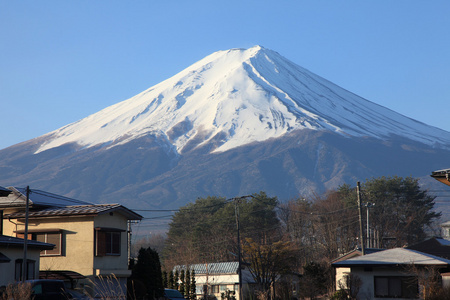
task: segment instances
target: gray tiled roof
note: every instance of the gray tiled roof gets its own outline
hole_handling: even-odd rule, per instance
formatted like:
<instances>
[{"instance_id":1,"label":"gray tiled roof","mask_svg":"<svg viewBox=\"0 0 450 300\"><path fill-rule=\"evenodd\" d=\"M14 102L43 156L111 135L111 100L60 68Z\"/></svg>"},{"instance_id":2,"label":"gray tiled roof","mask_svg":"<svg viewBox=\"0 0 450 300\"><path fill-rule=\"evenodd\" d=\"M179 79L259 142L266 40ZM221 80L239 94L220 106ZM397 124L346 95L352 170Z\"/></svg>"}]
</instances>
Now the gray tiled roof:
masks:
<instances>
[{"instance_id":1,"label":"gray tiled roof","mask_svg":"<svg viewBox=\"0 0 450 300\"><path fill-rule=\"evenodd\" d=\"M395 248L386 250L362 256L352 258L331 264L335 267L369 266L383 266L408 265L412 264L419 265L437 265L450 266L450 260L440 257L414 250L402 248Z\"/></svg>"},{"instance_id":2,"label":"gray tiled roof","mask_svg":"<svg viewBox=\"0 0 450 300\"><path fill-rule=\"evenodd\" d=\"M48 217L57 216L92 215L96 215L110 212L117 211L125 215L128 219L133 220L139 220L143 217L119 204L93 204L91 205L78 205L62 207L55 207L33 210L32 208L29 212L29 218ZM14 219L21 218L25 217L25 211L13 213L11 214L5 215L5 218L10 218Z\"/></svg>"}]
</instances>

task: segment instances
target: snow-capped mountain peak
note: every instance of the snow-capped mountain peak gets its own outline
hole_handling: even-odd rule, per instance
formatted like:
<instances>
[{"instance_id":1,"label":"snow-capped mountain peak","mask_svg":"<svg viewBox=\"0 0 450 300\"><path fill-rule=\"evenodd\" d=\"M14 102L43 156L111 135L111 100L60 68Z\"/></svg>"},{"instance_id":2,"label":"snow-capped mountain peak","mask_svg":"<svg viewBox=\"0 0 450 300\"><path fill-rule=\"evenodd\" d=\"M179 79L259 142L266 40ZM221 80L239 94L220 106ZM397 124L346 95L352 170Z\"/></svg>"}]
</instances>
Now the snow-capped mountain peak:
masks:
<instances>
[{"instance_id":1,"label":"snow-capped mountain peak","mask_svg":"<svg viewBox=\"0 0 450 300\"><path fill-rule=\"evenodd\" d=\"M215 140L217 147L212 151L224 151L253 142L279 137L293 130L305 129L328 130L349 136L368 136L383 139L391 135L397 135L428 144L450 146L450 133L421 123L373 103L349 92L291 62L277 53L259 46L248 49L235 49L215 52L168 79L129 99L106 108L92 115L47 134L47 141L36 152L40 152L69 143L75 143L83 147L91 147L97 145L107 145L111 147L148 134L152 134L166 139L180 154L190 141L195 139L199 145Z\"/></svg>"}]
</instances>

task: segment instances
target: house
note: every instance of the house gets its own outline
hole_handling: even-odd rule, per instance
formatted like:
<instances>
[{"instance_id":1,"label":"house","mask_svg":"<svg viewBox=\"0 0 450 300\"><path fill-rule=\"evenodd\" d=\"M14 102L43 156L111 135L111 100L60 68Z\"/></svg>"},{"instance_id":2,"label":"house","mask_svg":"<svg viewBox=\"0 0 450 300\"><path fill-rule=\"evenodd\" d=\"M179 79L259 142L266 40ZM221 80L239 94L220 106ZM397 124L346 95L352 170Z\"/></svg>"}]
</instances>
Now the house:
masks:
<instances>
[{"instance_id":1,"label":"house","mask_svg":"<svg viewBox=\"0 0 450 300\"><path fill-rule=\"evenodd\" d=\"M444 170L439 170L432 172L432 176L431 174L430 176L443 183L450 186L450 169L442 169Z\"/></svg>"},{"instance_id":2,"label":"house","mask_svg":"<svg viewBox=\"0 0 450 300\"><path fill-rule=\"evenodd\" d=\"M430 268L435 268L442 274L450 271L450 260L414 250L402 248L394 248L348 259L333 263L331 264L336 270L336 289L347 288L352 289L357 295L359 299L384 299L388 298L405 299L417 299L419 295L419 283L422 272L429 272ZM352 278L353 287L346 286L345 277Z\"/></svg>"},{"instance_id":3,"label":"house","mask_svg":"<svg viewBox=\"0 0 450 300\"><path fill-rule=\"evenodd\" d=\"M234 291L236 299L239 299L239 276L238 272L239 262L220 262L218 263L213 263L195 264L187 266L175 266L173 272L189 269L192 273L192 269L195 273L196 291L197 297L201 297L204 293L204 288L206 285L208 295L214 296L218 299L221 299L221 293L225 293L227 291ZM242 280L242 289L243 295L248 293L251 289L251 286L255 283L251 274L246 264L241 266Z\"/></svg>"},{"instance_id":4,"label":"house","mask_svg":"<svg viewBox=\"0 0 450 300\"><path fill-rule=\"evenodd\" d=\"M449 259L450 259L450 240L438 237L432 237L416 244L406 247L408 249L419 251L425 253L444 258Z\"/></svg>"},{"instance_id":5,"label":"house","mask_svg":"<svg viewBox=\"0 0 450 300\"><path fill-rule=\"evenodd\" d=\"M6 197L0 198L0 215L2 219L2 234L9 236L24 238L26 214L25 208L28 194L29 205L27 235L29 240L55 244L54 248L41 250L40 257L40 265L41 277L63 279L73 287L82 288L93 294L97 294L104 282L103 277L115 276L114 288L126 289L126 280L132 274L128 267L130 222L142 220L142 216L119 204L93 204L34 189L30 190L23 188L7 187L12 192Z\"/></svg>"},{"instance_id":6,"label":"house","mask_svg":"<svg viewBox=\"0 0 450 300\"><path fill-rule=\"evenodd\" d=\"M441 234L442 238L449 240L450 240L450 221L448 221L441 224Z\"/></svg>"},{"instance_id":7,"label":"house","mask_svg":"<svg viewBox=\"0 0 450 300\"><path fill-rule=\"evenodd\" d=\"M8 236L0 235L0 286L6 286L15 282L22 280L24 253L24 239ZM41 251L49 251L53 249L55 245L44 243L37 241L29 240L31 241L27 241L27 251L26 255L27 267L27 273L24 279L39 279L39 261Z\"/></svg>"}]
</instances>

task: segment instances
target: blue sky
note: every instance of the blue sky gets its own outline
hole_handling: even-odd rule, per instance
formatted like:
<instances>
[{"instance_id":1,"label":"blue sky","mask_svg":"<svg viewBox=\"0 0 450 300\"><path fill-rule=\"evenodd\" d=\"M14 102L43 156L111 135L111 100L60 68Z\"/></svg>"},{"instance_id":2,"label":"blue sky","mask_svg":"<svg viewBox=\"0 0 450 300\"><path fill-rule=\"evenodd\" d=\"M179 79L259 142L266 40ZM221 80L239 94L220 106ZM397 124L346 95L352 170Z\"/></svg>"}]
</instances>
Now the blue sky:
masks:
<instances>
[{"instance_id":1,"label":"blue sky","mask_svg":"<svg viewBox=\"0 0 450 300\"><path fill-rule=\"evenodd\" d=\"M245 48L258 45L274 50L294 62L360 96L422 122L450 131L449 115L450 105L450 1L383 0L375 1L323 1L319 0L273 1L233 1L194 0L190 1L153 0L136 1L15 1L0 0L0 102L2 110L0 121L0 149L36 137L83 118L106 107L126 99L168 78L213 52L233 48Z\"/></svg>"}]
</instances>

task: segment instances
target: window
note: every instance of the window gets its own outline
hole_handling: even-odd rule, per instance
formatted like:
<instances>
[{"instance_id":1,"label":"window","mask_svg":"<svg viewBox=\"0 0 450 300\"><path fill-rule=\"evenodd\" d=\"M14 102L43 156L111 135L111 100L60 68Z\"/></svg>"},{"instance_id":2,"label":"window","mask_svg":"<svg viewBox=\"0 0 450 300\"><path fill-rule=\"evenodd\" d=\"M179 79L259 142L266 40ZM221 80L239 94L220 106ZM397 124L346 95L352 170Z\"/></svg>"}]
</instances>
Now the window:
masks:
<instances>
[{"instance_id":1,"label":"window","mask_svg":"<svg viewBox=\"0 0 450 300\"><path fill-rule=\"evenodd\" d=\"M61 229L42 229L38 230L34 229L28 231L27 239L56 245L53 250L42 250L39 256L60 256L64 255L63 252L63 234ZM23 229L19 231L16 231L16 236L20 238L25 238Z\"/></svg>"},{"instance_id":2,"label":"window","mask_svg":"<svg viewBox=\"0 0 450 300\"><path fill-rule=\"evenodd\" d=\"M203 285L196 285L196 294L198 295L202 295L204 293L203 290Z\"/></svg>"},{"instance_id":3,"label":"window","mask_svg":"<svg viewBox=\"0 0 450 300\"><path fill-rule=\"evenodd\" d=\"M219 285L211 285L211 294L215 294L219 293Z\"/></svg>"},{"instance_id":4,"label":"window","mask_svg":"<svg viewBox=\"0 0 450 300\"><path fill-rule=\"evenodd\" d=\"M220 292L226 292L227 290L227 285L220 285Z\"/></svg>"},{"instance_id":5,"label":"window","mask_svg":"<svg viewBox=\"0 0 450 300\"><path fill-rule=\"evenodd\" d=\"M31 236L33 236L33 240L36 240L42 242L53 244L55 245L55 248L51 250L42 250L40 254L40 256L57 256L62 255L62 250L61 252L62 246L61 242L62 240L62 236L61 232L49 232L47 233L35 233Z\"/></svg>"},{"instance_id":6,"label":"window","mask_svg":"<svg viewBox=\"0 0 450 300\"><path fill-rule=\"evenodd\" d=\"M388 276L382 277L377 275L374 279L374 289L375 297L396 298L417 298L418 292L418 282L416 277L410 276Z\"/></svg>"},{"instance_id":7,"label":"window","mask_svg":"<svg viewBox=\"0 0 450 300\"><path fill-rule=\"evenodd\" d=\"M15 262L15 280L18 281L22 281L23 267L23 259L17 259ZM35 261L33 260L28 260L27 258L27 269L26 273L27 275L25 279L27 280L31 279L35 279Z\"/></svg>"},{"instance_id":8,"label":"window","mask_svg":"<svg viewBox=\"0 0 450 300\"><path fill-rule=\"evenodd\" d=\"M116 229L100 228L96 228L96 256L112 256L121 254L120 247L121 249L121 233L125 230Z\"/></svg>"}]
</instances>

